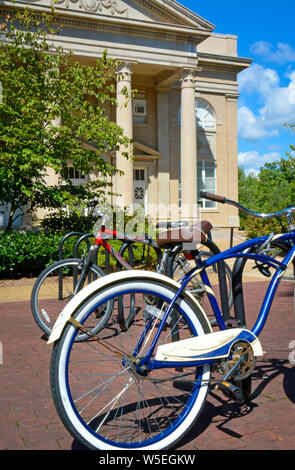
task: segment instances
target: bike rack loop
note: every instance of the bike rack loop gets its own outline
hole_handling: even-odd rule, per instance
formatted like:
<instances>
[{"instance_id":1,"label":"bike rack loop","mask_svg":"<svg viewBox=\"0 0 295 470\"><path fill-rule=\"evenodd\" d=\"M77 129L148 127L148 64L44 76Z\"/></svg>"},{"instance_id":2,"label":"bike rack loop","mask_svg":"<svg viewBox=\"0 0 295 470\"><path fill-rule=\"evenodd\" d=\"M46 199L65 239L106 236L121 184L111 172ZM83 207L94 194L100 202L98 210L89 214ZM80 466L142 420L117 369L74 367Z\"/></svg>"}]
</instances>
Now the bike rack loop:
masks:
<instances>
[{"instance_id":1,"label":"bike rack loop","mask_svg":"<svg viewBox=\"0 0 295 470\"><path fill-rule=\"evenodd\" d=\"M95 237L93 233L87 233L89 234L85 234L80 237L75 244L74 249L74 258L78 258L78 249L80 245L84 240L85 242L86 240L88 251L91 245L89 238L92 237L96 238ZM73 273L74 288L76 287L77 277L77 268L74 268ZM89 272L89 281L91 274L89 270Z\"/></svg>"},{"instance_id":2,"label":"bike rack loop","mask_svg":"<svg viewBox=\"0 0 295 470\"><path fill-rule=\"evenodd\" d=\"M63 257L62 253L63 247L64 244L67 239L73 236L80 236L80 237L84 234L80 232L71 232L67 234L61 239L59 246L59 259L60 261Z\"/></svg>"},{"instance_id":3,"label":"bike rack loop","mask_svg":"<svg viewBox=\"0 0 295 470\"><path fill-rule=\"evenodd\" d=\"M74 236L80 236L80 237L84 234L80 232L71 232L67 234L61 239L59 246L59 260L63 259L63 246L66 240L71 237ZM60 267L59 272L59 300L62 300L62 271Z\"/></svg>"}]
</instances>

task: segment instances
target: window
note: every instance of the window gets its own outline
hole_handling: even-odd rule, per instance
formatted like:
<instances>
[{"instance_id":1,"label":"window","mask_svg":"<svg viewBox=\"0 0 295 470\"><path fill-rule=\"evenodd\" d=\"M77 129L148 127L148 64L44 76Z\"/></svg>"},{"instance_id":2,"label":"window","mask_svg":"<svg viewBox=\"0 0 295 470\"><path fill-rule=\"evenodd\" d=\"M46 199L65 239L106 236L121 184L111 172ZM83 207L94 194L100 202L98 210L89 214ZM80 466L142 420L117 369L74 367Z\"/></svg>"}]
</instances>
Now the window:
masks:
<instances>
[{"instance_id":1,"label":"window","mask_svg":"<svg viewBox=\"0 0 295 470\"><path fill-rule=\"evenodd\" d=\"M86 175L77 170L73 167L71 166L67 166L69 167L64 168L63 173L62 172L63 179L70 179L73 184L77 184L86 183Z\"/></svg>"},{"instance_id":2,"label":"window","mask_svg":"<svg viewBox=\"0 0 295 470\"><path fill-rule=\"evenodd\" d=\"M198 200L198 204L200 204L200 207L204 209L216 209L216 202L204 199L200 199L199 194L201 190L202 190L216 194L216 165L215 161L211 160L198 160L197 167L197 180Z\"/></svg>"},{"instance_id":3,"label":"window","mask_svg":"<svg viewBox=\"0 0 295 470\"><path fill-rule=\"evenodd\" d=\"M143 169L135 169L133 172L133 176L135 181L145 181L145 170Z\"/></svg>"},{"instance_id":4,"label":"window","mask_svg":"<svg viewBox=\"0 0 295 470\"><path fill-rule=\"evenodd\" d=\"M147 121L147 102L145 93L140 93L135 96L133 100L133 121L136 123L146 123Z\"/></svg>"}]
</instances>

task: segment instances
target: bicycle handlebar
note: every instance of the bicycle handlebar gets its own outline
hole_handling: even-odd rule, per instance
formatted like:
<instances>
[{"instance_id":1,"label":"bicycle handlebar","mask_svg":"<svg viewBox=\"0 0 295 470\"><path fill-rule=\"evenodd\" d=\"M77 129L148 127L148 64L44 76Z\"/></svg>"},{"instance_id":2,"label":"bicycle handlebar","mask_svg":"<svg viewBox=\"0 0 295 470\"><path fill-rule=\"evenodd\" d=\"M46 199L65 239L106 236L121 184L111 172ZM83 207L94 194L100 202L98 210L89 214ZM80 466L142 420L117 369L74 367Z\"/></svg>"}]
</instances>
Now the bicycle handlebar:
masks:
<instances>
[{"instance_id":1,"label":"bicycle handlebar","mask_svg":"<svg viewBox=\"0 0 295 470\"><path fill-rule=\"evenodd\" d=\"M236 207L242 211L257 218L262 218L264 219L269 218L273 218L285 215L290 216L292 212L295 212L295 206L288 207L280 211L268 214L264 213L259 213L251 210L247 208L241 204L235 201L228 199L225 197L203 191L201 191L200 194L201 197L212 201L217 202L224 204L224 203L232 205Z\"/></svg>"}]
</instances>

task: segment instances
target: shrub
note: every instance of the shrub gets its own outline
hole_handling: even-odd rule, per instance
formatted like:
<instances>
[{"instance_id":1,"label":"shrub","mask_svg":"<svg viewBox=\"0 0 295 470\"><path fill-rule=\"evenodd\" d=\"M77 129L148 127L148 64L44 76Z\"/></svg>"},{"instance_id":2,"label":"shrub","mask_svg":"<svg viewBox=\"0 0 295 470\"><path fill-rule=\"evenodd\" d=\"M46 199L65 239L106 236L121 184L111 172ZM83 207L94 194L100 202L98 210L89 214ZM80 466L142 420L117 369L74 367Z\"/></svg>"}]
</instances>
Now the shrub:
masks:
<instances>
[{"instance_id":1,"label":"shrub","mask_svg":"<svg viewBox=\"0 0 295 470\"><path fill-rule=\"evenodd\" d=\"M46 264L57 260L59 243L60 237L52 235L49 239L44 233L28 232L11 232L0 237L0 278L10 278L29 277L38 275Z\"/></svg>"},{"instance_id":2,"label":"shrub","mask_svg":"<svg viewBox=\"0 0 295 470\"><path fill-rule=\"evenodd\" d=\"M287 230L287 225L284 220L274 219L260 219L249 217L245 222L245 229L247 234L247 238L250 239L262 236L266 236L271 234L273 232L277 234L280 233L285 233Z\"/></svg>"},{"instance_id":3,"label":"shrub","mask_svg":"<svg viewBox=\"0 0 295 470\"><path fill-rule=\"evenodd\" d=\"M63 233L63 234L75 231L78 231L84 233L92 233L93 228L94 224L94 220L92 216L83 216L73 212L69 217L61 213L54 214L46 217L42 222L42 226L46 232Z\"/></svg>"}]
</instances>

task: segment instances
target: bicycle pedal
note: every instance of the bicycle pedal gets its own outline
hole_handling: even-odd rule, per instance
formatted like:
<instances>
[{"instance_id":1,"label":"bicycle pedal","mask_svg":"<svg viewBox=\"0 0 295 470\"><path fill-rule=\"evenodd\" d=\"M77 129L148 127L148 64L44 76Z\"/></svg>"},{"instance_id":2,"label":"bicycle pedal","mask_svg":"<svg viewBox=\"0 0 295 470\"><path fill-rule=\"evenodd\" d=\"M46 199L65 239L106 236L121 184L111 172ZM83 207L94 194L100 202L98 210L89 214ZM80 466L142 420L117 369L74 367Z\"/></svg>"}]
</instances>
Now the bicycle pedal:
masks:
<instances>
[{"instance_id":1,"label":"bicycle pedal","mask_svg":"<svg viewBox=\"0 0 295 470\"><path fill-rule=\"evenodd\" d=\"M239 387L234 384L231 383L226 381L223 381L219 384L218 384L216 388L222 392L226 397L232 399L237 402L241 404L245 403L245 399Z\"/></svg>"}]
</instances>

